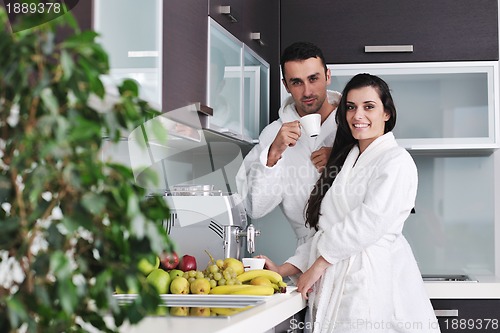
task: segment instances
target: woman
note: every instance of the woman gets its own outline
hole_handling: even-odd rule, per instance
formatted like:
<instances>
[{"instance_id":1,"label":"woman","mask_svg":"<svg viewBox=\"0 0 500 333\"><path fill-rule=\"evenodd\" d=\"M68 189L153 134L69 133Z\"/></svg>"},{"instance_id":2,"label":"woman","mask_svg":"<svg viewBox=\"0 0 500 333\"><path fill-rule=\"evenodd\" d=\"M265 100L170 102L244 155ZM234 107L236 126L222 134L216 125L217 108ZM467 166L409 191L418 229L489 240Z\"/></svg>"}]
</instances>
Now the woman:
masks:
<instances>
[{"instance_id":1,"label":"woman","mask_svg":"<svg viewBox=\"0 0 500 333\"><path fill-rule=\"evenodd\" d=\"M266 266L285 276L303 272L297 283L297 289L309 302L314 322L314 332L439 332L439 327L410 247L402 233L403 226L414 205L417 189L417 169L411 157L403 148L398 146L391 131L396 124L396 110L387 84L381 78L368 74L358 74L349 81L344 89L336 117L338 128L331 155L325 170L313 189L306 208L306 224L313 230L310 240L297 249L296 254L279 267L266 257Z\"/></svg>"}]
</instances>

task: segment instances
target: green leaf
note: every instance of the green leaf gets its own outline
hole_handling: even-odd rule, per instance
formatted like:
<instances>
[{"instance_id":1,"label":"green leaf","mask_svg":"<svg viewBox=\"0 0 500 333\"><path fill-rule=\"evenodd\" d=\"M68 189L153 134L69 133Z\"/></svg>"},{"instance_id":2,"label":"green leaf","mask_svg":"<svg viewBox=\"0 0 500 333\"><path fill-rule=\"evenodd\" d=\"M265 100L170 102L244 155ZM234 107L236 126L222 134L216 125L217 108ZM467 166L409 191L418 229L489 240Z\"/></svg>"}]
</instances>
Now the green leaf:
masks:
<instances>
[{"instance_id":1,"label":"green leaf","mask_svg":"<svg viewBox=\"0 0 500 333\"><path fill-rule=\"evenodd\" d=\"M57 100L53 94L52 90L48 88L44 88L41 93L41 98L45 105L48 110L54 115L58 113L59 105L57 101Z\"/></svg>"},{"instance_id":2,"label":"green leaf","mask_svg":"<svg viewBox=\"0 0 500 333\"><path fill-rule=\"evenodd\" d=\"M139 86L137 82L135 80L131 79L125 79L119 87L119 91L121 95L129 95L134 97L138 97L139 93Z\"/></svg>"},{"instance_id":3,"label":"green leaf","mask_svg":"<svg viewBox=\"0 0 500 333\"><path fill-rule=\"evenodd\" d=\"M61 53L61 64L63 71L63 77L66 82L71 76L73 72L74 62L72 58L66 50L62 50Z\"/></svg>"},{"instance_id":4,"label":"green leaf","mask_svg":"<svg viewBox=\"0 0 500 333\"><path fill-rule=\"evenodd\" d=\"M105 209L106 205L106 201L99 195L95 193L89 192L83 195L81 202L83 206L84 207L91 213L95 215L99 215L103 213Z\"/></svg>"}]
</instances>

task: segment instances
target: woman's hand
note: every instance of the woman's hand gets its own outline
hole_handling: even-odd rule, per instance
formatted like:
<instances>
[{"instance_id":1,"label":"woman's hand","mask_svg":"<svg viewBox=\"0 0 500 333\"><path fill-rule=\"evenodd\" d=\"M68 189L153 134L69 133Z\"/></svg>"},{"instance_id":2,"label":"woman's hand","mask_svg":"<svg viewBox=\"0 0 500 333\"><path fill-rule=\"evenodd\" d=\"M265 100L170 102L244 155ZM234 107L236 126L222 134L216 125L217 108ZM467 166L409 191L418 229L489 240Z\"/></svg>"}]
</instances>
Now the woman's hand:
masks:
<instances>
[{"instance_id":1,"label":"woman's hand","mask_svg":"<svg viewBox=\"0 0 500 333\"><path fill-rule=\"evenodd\" d=\"M262 258L266 260L265 263L265 268L272 271L276 272L282 276L283 277L285 277L296 274L301 273L301 271L295 266L287 262L281 265L277 265L270 259L267 256L263 255L257 255L256 258Z\"/></svg>"},{"instance_id":2,"label":"woman's hand","mask_svg":"<svg viewBox=\"0 0 500 333\"><path fill-rule=\"evenodd\" d=\"M332 265L325 260L322 256L319 256L310 268L303 274L299 278L297 282L297 291L301 293L304 299L308 299L308 293L312 291L312 287L317 280L323 275L325 270Z\"/></svg>"}]
</instances>

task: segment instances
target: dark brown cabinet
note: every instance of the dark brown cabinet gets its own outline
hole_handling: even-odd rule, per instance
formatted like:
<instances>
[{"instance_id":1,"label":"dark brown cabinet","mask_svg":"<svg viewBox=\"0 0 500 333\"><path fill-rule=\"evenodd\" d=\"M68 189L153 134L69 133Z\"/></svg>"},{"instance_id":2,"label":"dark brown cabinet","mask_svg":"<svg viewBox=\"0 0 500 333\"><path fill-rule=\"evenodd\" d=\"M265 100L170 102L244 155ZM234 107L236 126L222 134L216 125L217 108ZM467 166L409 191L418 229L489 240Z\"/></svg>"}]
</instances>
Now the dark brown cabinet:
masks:
<instances>
[{"instance_id":1,"label":"dark brown cabinet","mask_svg":"<svg viewBox=\"0 0 500 333\"><path fill-rule=\"evenodd\" d=\"M280 103L280 71L279 66L280 46L279 42L280 28L280 0L209 0L209 15L213 19L231 34L250 48L270 65L270 102L271 120L275 119Z\"/></svg>"},{"instance_id":2,"label":"dark brown cabinet","mask_svg":"<svg viewBox=\"0 0 500 333\"><path fill-rule=\"evenodd\" d=\"M491 333L500 331L500 299L432 299L431 302L438 318L440 328L442 333L461 332L478 332Z\"/></svg>"},{"instance_id":3,"label":"dark brown cabinet","mask_svg":"<svg viewBox=\"0 0 500 333\"><path fill-rule=\"evenodd\" d=\"M207 105L207 59L208 17L207 12L208 0L164 0L163 5L163 65L162 102L164 111L168 111L197 102Z\"/></svg>"},{"instance_id":4,"label":"dark brown cabinet","mask_svg":"<svg viewBox=\"0 0 500 333\"><path fill-rule=\"evenodd\" d=\"M422 0L418 1L408 0L383 0L379 1L361 0L344 1L340 0L287 0L281 2L281 48L297 40L307 40L315 43L323 49L328 63L356 63L450 61L498 60L498 2L494 0L478 0L474 1L458 0ZM365 52L365 46L411 46L414 52Z\"/></svg>"}]
</instances>

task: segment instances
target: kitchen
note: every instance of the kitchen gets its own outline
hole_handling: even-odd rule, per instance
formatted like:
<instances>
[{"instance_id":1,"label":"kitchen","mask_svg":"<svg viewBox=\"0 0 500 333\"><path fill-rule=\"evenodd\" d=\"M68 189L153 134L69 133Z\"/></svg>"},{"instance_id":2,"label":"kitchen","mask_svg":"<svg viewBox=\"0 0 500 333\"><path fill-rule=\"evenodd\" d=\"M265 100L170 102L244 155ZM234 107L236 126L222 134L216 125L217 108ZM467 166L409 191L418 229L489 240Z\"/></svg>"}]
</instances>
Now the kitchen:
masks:
<instances>
[{"instance_id":1,"label":"kitchen","mask_svg":"<svg viewBox=\"0 0 500 333\"><path fill-rule=\"evenodd\" d=\"M327 1L302 2L296 1L239 3L234 1L210 1L208 5L209 21L207 28L207 12L190 2L174 6L163 4L163 94L157 97L166 110L176 109L197 100L210 106L217 101L204 83L215 74L213 67L198 63L200 58L214 58L210 47L224 50L228 67L241 66L238 48L249 49L261 59L261 77L269 76L269 87L261 92L260 99L268 101L259 112L264 125L274 119L284 93L280 81L278 44L282 48L295 40L309 40L322 46L333 74L332 90L341 90L347 78L361 71L369 71L390 79L400 111L409 113L401 115L396 136L403 137L402 144L412 152L420 171L420 185L415 214L406 222L405 233L428 280L425 284L442 324L447 320L450 332L452 319L480 319L498 308L500 274L498 230L500 208L494 199L500 195L499 155L496 148L499 144L498 87L498 27L497 2L491 1L470 9L467 2L420 3L416 5L388 2L375 8L366 1L343 3ZM294 251L294 236L281 212L277 208L270 215L252 222L261 233L255 240L257 253L272 254L272 260L285 261ZM250 142L258 137L255 125L246 120L228 129L232 136ZM436 105L454 111L453 129L443 129L448 118L435 119ZM366 45L403 45L402 52L362 52ZM225 92L236 109L243 98L233 92ZM183 64L168 59L179 59L180 55L199 58ZM260 32L258 41L250 39L251 32ZM179 79L169 87L170 77ZM457 99L456 95L463 96L463 101L449 102ZM207 40L199 38L199 34L212 37ZM189 15L190 20L182 20L183 14ZM413 52L403 48L410 44ZM468 111L476 112L472 120ZM358 8L371 8L364 13ZM356 15L355 25L350 20ZM458 282L462 278L472 281ZM166 31L181 31L170 34Z\"/></svg>"},{"instance_id":2,"label":"kitchen","mask_svg":"<svg viewBox=\"0 0 500 333\"><path fill-rule=\"evenodd\" d=\"M112 79L131 77L144 82L144 97L162 106L165 111L176 110L196 102L213 107L217 101L211 81L213 77L211 45L226 50L227 78L237 82L259 83L254 90L253 119L247 119L244 111L239 112L236 122L229 125L215 121L216 128L242 147L243 154L255 142L262 127L275 118L283 93L280 86L279 55L281 49L295 39L308 39L323 47L334 76L333 89L341 90L346 78L360 71L372 71L393 80L395 93L407 115L401 117L401 142L413 155L419 168L421 186L414 215L408 220L405 232L427 279L425 285L441 324L442 332L466 331L470 319L482 321L498 319L500 303L500 173L500 138L498 46L498 2L483 1L472 9L467 1L420 1L418 5L388 0L374 9L369 1L334 2L317 0L305 3L301 1L211 1L151 1L152 7L141 4L144 11L149 10L157 20L145 19L130 25L133 13L139 13L133 6L121 15L106 16L110 11L117 12L111 0L81 2L74 12L84 25L103 32L103 44L111 46ZM183 322L179 319L149 318L137 330L162 327L196 330L207 332L207 325L214 325L214 332L244 331L243 326L252 325L252 332L269 330L302 309L305 304L295 295L287 294L287 308L280 308L276 299L227 320L211 319ZM256 252L271 255L276 262L284 261L294 250L294 236L280 212L275 210L270 216L250 222L261 232L255 240ZM238 96L229 101L243 110L245 96L242 87L238 94L226 90L226 96ZM373 52L363 50L366 46L400 45L402 51L385 52L383 47ZM443 114L443 121L437 121L435 105L447 104L443 112L451 112L453 119L450 124L450 114ZM121 22L121 31L127 38L105 35ZM248 63L232 57L230 52L247 55ZM412 117L411 108L416 102L420 117ZM247 66L252 68L247 77L237 76ZM464 97L461 102L447 95L450 91ZM138 34L137 26L144 27L147 38ZM352 18L364 11L359 8L372 8L362 17ZM418 125L435 132L417 132ZM147 39L150 44L145 47L139 43ZM485 332L498 331L491 325ZM127 45L130 40L138 45ZM128 52L119 52L120 46Z\"/></svg>"}]
</instances>

